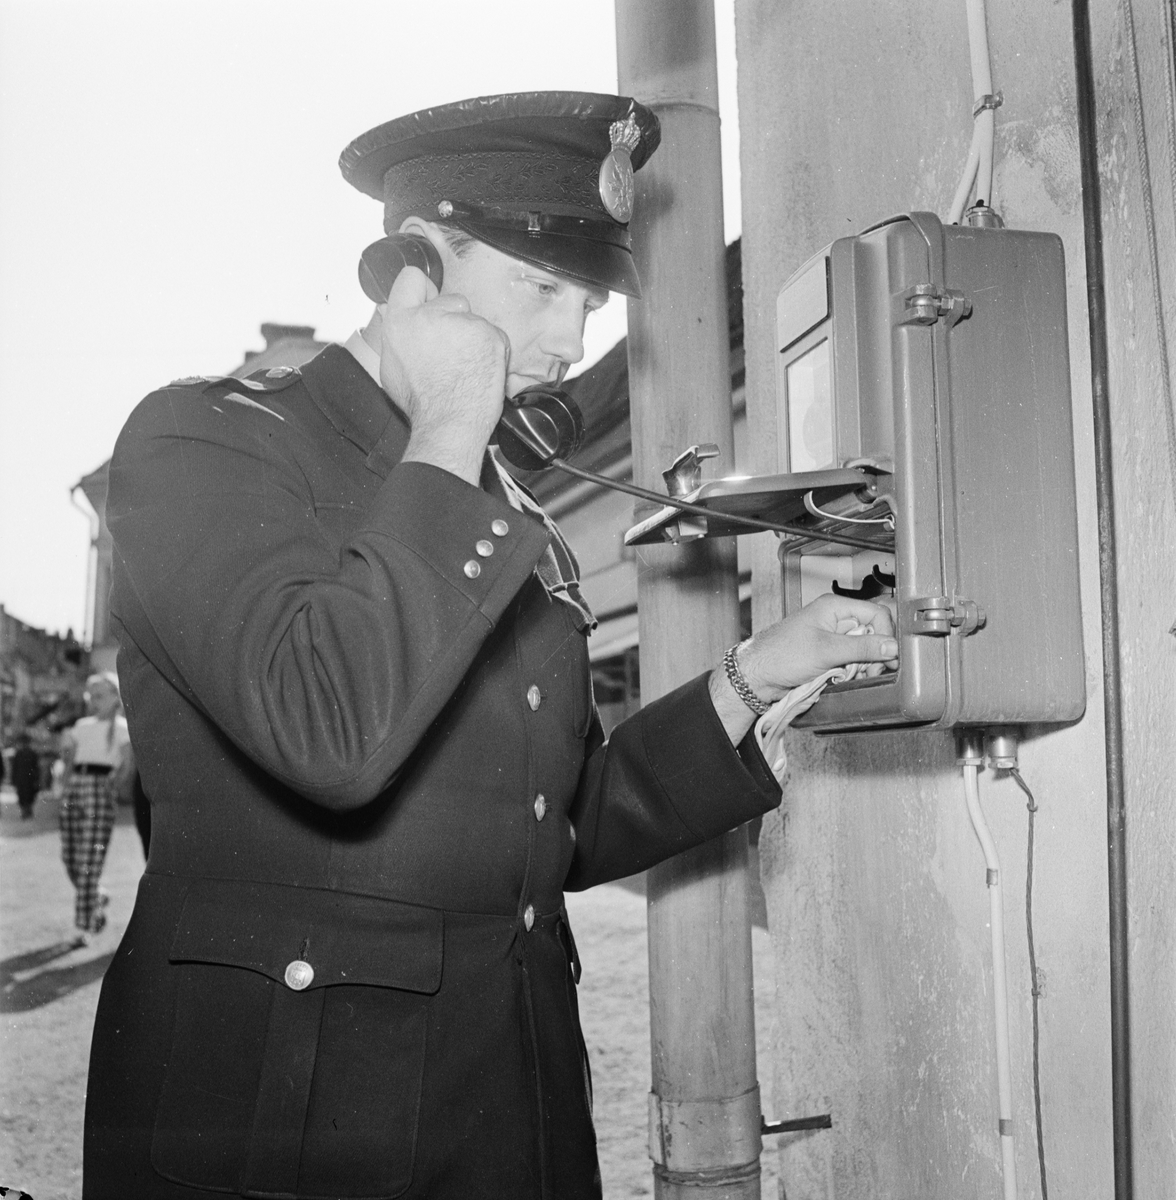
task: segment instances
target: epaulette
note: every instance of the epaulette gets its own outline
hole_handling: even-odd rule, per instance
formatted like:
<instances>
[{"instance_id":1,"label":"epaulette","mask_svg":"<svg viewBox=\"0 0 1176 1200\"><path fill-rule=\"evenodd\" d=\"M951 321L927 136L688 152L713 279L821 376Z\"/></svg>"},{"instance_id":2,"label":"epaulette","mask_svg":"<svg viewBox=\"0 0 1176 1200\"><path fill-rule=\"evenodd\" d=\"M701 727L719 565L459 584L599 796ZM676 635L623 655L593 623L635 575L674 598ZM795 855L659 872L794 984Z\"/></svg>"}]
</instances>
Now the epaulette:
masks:
<instances>
[{"instance_id":1,"label":"epaulette","mask_svg":"<svg viewBox=\"0 0 1176 1200\"><path fill-rule=\"evenodd\" d=\"M227 386L233 388L243 388L256 392L277 392L289 387L300 379L300 373L297 368L289 366L277 366L264 371L258 371L255 376L243 378L231 375L203 376L182 377L171 382L170 387L185 387L203 384L205 390L220 386Z\"/></svg>"}]
</instances>

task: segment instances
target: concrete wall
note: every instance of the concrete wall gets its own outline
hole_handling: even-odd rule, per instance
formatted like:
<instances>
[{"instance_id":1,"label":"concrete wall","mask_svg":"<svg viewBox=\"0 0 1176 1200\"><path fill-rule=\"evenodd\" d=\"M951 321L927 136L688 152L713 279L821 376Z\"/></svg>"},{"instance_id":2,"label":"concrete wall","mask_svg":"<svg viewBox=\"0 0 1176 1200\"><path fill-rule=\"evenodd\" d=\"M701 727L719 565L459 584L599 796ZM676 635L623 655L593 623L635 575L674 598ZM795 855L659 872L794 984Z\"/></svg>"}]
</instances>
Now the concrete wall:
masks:
<instances>
[{"instance_id":1,"label":"concrete wall","mask_svg":"<svg viewBox=\"0 0 1176 1200\"><path fill-rule=\"evenodd\" d=\"M779 995L771 1061L759 1063L761 1079L771 1078L781 1117L832 1111L833 1130L773 1139L789 1200L992 1196L1001 1194L985 865L968 821L951 734L895 733L822 738L796 733L792 742L792 776L781 810L765 823L760 845ZM1170 54L1160 0L1134 0L1139 91L1124 8L1096 0L1094 13L1109 300L1127 747L1136 1195L1170 1196L1176 1176L1176 958L1172 763L1176 762L1176 538L1176 476L1160 349L1176 323L1175 134L1168 104ZM1009 226L1057 232L1066 244L1088 692L1088 714L1073 727L1028 729L1020 765L1039 802L1033 916L1042 977L1040 1053L1043 1134L1050 1192L1072 1198L1112 1195L1103 702L1089 357L1070 5L988 0L994 79L1006 102L998 112L995 203ZM922 208L946 215L968 147L972 95L963 0L737 0L748 418L754 470L775 471L774 301L781 284L814 250L890 214ZM1027 808L1013 781L987 772L980 785L1004 873L1018 1173L1022 1196L1040 1196L1033 1104L1031 1003L1025 927ZM773 540L755 537L754 614L758 626L779 616L780 598ZM1149 152L1153 202L1149 219L1141 148Z\"/></svg>"}]
</instances>

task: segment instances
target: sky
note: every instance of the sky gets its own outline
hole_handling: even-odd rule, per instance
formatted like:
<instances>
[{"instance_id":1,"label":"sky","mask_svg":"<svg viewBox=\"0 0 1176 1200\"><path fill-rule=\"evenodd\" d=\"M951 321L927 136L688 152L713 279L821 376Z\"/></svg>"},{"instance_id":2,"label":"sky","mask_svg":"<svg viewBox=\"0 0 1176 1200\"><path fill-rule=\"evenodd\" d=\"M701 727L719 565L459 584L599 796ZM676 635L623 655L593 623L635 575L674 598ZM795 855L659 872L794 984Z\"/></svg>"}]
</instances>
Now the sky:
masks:
<instances>
[{"instance_id":1,"label":"sky","mask_svg":"<svg viewBox=\"0 0 1176 1200\"><path fill-rule=\"evenodd\" d=\"M342 340L369 315L354 272L360 249L382 234L380 205L344 183L336 165L341 149L361 132L412 110L476 95L541 89L617 91L613 0L449 0L444 4L382 0L0 0L0 603L22 622L83 636L91 518L76 483L108 458L122 423L143 395L179 376L229 372L262 343L261 322L312 325L320 339ZM727 239L739 235L738 149L732 0L716 0ZM585 368L624 334L625 300L616 296L589 324Z\"/></svg>"}]
</instances>

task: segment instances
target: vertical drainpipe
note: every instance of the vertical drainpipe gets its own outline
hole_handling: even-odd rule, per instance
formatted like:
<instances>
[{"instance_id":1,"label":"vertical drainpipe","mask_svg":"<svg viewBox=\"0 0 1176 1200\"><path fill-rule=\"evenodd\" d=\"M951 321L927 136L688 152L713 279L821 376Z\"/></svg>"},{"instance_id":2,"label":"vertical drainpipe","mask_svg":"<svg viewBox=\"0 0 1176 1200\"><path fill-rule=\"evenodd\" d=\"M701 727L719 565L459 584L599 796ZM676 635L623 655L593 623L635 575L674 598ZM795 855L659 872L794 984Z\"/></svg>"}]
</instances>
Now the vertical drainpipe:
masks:
<instances>
[{"instance_id":1,"label":"vertical drainpipe","mask_svg":"<svg viewBox=\"0 0 1176 1200\"><path fill-rule=\"evenodd\" d=\"M619 89L652 107L662 123L662 147L637 175L632 239L645 295L628 303L628 341L634 480L646 486L660 485L660 472L691 444L712 442L720 446L720 473L733 467L733 441L713 0L615 0ZM652 1085L650 1100L650 1153L654 1163L654 1195L665 1200L710 1195L730 1200L759 1200L760 1106L756 1077L746 830L739 830L654 868L648 879ZM637 559L642 700L649 701L711 668L739 637L737 573L733 538L671 547L643 547Z\"/></svg>"}]
</instances>

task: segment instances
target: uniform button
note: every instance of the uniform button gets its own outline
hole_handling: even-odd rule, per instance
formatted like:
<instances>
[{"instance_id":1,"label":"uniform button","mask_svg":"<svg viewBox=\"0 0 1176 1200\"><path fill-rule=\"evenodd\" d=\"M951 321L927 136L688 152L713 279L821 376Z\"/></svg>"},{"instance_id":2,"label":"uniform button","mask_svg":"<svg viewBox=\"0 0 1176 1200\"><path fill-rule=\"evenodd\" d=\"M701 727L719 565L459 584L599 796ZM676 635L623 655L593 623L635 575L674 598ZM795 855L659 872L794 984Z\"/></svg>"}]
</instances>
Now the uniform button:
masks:
<instances>
[{"instance_id":1,"label":"uniform button","mask_svg":"<svg viewBox=\"0 0 1176 1200\"><path fill-rule=\"evenodd\" d=\"M527 694L527 701L532 711L536 711L540 706L542 697L540 690L537 685L532 684L528 689Z\"/></svg>"},{"instance_id":2,"label":"uniform button","mask_svg":"<svg viewBox=\"0 0 1176 1200\"><path fill-rule=\"evenodd\" d=\"M547 810L547 803L543 794L539 792L534 802L534 810L537 821L543 820Z\"/></svg>"},{"instance_id":3,"label":"uniform button","mask_svg":"<svg viewBox=\"0 0 1176 1200\"><path fill-rule=\"evenodd\" d=\"M294 372L295 368L287 366L280 366L269 369L266 373L266 378L277 379L285 378Z\"/></svg>"},{"instance_id":4,"label":"uniform button","mask_svg":"<svg viewBox=\"0 0 1176 1200\"><path fill-rule=\"evenodd\" d=\"M573 845L577 842L577 836L575 827L569 824L569 831L570 839Z\"/></svg>"},{"instance_id":5,"label":"uniform button","mask_svg":"<svg viewBox=\"0 0 1176 1200\"><path fill-rule=\"evenodd\" d=\"M471 579L477 578L480 574L482 569L480 563L475 560L469 560L464 565L464 572L467 577Z\"/></svg>"},{"instance_id":6,"label":"uniform button","mask_svg":"<svg viewBox=\"0 0 1176 1200\"><path fill-rule=\"evenodd\" d=\"M500 537L506 536L509 532L509 524L504 519L495 519L491 525L491 530L494 535Z\"/></svg>"},{"instance_id":7,"label":"uniform button","mask_svg":"<svg viewBox=\"0 0 1176 1200\"><path fill-rule=\"evenodd\" d=\"M314 978L314 971L310 964L301 960L294 960L286 966L284 977L287 986L293 990L300 991L308 987Z\"/></svg>"},{"instance_id":8,"label":"uniform button","mask_svg":"<svg viewBox=\"0 0 1176 1200\"><path fill-rule=\"evenodd\" d=\"M532 930L535 919L535 911L533 905L528 904L524 912L524 923L525 929L529 932Z\"/></svg>"},{"instance_id":9,"label":"uniform button","mask_svg":"<svg viewBox=\"0 0 1176 1200\"><path fill-rule=\"evenodd\" d=\"M494 545L488 540L482 539L476 543L475 548L478 554L482 557L490 557L494 552Z\"/></svg>"}]
</instances>

